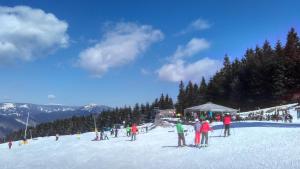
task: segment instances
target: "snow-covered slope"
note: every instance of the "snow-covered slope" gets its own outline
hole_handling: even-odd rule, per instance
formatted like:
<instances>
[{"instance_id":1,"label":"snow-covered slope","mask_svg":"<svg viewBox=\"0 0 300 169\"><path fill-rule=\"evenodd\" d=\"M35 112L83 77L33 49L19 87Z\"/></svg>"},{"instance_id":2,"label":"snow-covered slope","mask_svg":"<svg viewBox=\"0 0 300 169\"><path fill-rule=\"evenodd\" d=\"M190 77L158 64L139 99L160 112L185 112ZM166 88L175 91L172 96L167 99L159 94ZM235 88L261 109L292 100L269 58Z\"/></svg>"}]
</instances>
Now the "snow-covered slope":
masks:
<instances>
[{"instance_id":1,"label":"snow-covered slope","mask_svg":"<svg viewBox=\"0 0 300 169\"><path fill-rule=\"evenodd\" d=\"M128 168L133 169L163 169L167 168L178 169L264 169L300 169L300 148L299 144L300 136L300 124L269 123L265 122L255 122L242 122L233 124L232 135L229 137L220 137L221 130L221 126L214 124L215 131L210 134L209 143L209 147L200 149L189 146L181 148L177 148L177 135L174 127L164 128L158 127L145 134L138 134L136 142L131 142L125 135L124 131L120 132L121 137L108 140L95 142L89 141L94 137L94 133L90 133L82 134L80 140L75 136L61 136L58 142L54 142L54 137L40 138L30 141L29 145L20 146L15 142L12 149L8 150L7 144L0 144L0 161L1 169L84 169L88 168L111 169L124 169ZM185 126L189 131L186 140L188 145L193 144L194 134L191 126Z\"/></svg>"}]
</instances>

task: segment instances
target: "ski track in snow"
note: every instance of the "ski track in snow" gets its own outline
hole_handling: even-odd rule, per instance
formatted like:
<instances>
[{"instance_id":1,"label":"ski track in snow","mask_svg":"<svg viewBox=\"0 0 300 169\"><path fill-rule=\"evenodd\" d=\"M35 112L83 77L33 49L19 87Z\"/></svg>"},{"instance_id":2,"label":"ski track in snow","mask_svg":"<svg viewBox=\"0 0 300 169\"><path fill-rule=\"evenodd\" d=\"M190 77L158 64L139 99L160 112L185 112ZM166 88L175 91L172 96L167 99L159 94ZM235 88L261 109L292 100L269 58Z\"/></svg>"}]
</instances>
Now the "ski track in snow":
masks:
<instances>
[{"instance_id":1,"label":"ski track in snow","mask_svg":"<svg viewBox=\"0 0 300 169\"><path fill-rule=\"evenodd\" d=\"M176 131L175 127L165 128L158 127L148 133L137 135L137 141L131 142L129 137L121 136L117 138L110 137L110 140L100 141L89 141L94 138L94 133L88 133L82 134L79 140L76 135L68 136L61 136L56 143L54 136L50 137L38 138L38 140L30 140L29 145L19 146L15 141L12 149L8 150L7 144L0 144L0 169L86 169L90 168L105 169L123 169L127 168L134 169L155 169L160 168L164 169L168 168L177 169L275 169L300 169L300 148L299 144L300 136L300 125L281 124L281 128L273 125L261 127L255 123L257 127L240 127L240 126L252 124L254 122L241 122L232 124L236 127L231 130L232 135L229 137L219 137L222 130L218 123L214 123L216 130L210 134L209 143L209 147L200 149L190 146L177 148L177 133L168 131ZM194 137L194 133L191 126L184 126L190 131L186 137L186 141L188 145L193 144Z\"/></svg>"}]
</instances>

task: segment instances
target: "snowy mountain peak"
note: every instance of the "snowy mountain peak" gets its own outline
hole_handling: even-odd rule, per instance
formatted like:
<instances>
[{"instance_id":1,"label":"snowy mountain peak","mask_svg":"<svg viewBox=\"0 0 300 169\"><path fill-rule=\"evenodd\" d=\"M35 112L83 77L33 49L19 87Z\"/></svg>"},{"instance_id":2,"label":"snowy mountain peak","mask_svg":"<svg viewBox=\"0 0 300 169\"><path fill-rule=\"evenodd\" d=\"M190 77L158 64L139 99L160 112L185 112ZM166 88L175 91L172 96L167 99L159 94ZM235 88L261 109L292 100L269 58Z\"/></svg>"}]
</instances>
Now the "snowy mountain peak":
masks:
<instances>
[{"instance_id":1,"label":"snowy mountain peak","mask_svg":"<svg viewBox=\"0 0 300 169\"><path fill-rule=\"evenodd\" d=\"M88 104L84 106L85 109L89 109L93 108L97 106L97 104L91 103L92 104Z\"/></svg>"},{"instance_id":2,"label":"snowy mountain peak","mask_svg":"<svg viewBox=\"0 0 300 169\"><path fill-rule=\"evenodd\" d=\"M1 110L5 110L14 109L16 108L15 104L11 103L3 103L1 107L0 108Z\"/></svg>"},{"instance_id":3,"label":"snowy mountain peak","mask_svg":"<svg viewBox=\"0 0 300 169\"><path fill-rule=\"evenodd\" d=\"M24 108L28 109L30 107L26 104L22 104L24 105L20 105L20 108Z\"/></svg>"}]
</instances>

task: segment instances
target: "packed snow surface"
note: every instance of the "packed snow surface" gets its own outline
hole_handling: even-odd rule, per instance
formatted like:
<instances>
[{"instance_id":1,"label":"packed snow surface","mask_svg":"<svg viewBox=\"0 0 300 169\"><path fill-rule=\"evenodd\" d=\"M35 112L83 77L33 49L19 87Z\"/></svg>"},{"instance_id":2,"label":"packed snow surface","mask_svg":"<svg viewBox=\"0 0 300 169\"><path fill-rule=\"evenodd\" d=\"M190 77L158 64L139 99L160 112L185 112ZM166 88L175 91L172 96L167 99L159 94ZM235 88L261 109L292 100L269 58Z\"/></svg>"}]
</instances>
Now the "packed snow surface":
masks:
<instances>
[{"instance_id":1,"label":"packed snow surface","mask_svg":"<svg viewBox=\"0 0 300 169\"><path fill-rule=\"evenodd\" d=\"M142 133L137 136L137 141L132 142L129 137L126 137L124 131L120 131L120 137L116 138L110 137L110 140L100 141L91 141L94 137L94 133L86 133L81 135L79 140L77 135L67 136L61 136L57 142L54 137L37 138L39 140L30 140L29 144L20 146L15 141L11 150L8 149L7 143L0 145L0 169L86 169L90 168L99 169L164 169L168 168L173 169L272 169L300 169L300 123L295 123L289 124L283 123L250 121L252 122L239 122L233 123L232 135L229 137L220 137L222 130L222 126L218 123L213 123L214 127L214 132L210 133L208 148L196 148L192 146L194 138L194 134L192 126L184 126L188 130L186 138L188 146L177 148L177 134L174 127L166 127L168 128L157 127L147 133Z\"/></svg>"}]
</instances>

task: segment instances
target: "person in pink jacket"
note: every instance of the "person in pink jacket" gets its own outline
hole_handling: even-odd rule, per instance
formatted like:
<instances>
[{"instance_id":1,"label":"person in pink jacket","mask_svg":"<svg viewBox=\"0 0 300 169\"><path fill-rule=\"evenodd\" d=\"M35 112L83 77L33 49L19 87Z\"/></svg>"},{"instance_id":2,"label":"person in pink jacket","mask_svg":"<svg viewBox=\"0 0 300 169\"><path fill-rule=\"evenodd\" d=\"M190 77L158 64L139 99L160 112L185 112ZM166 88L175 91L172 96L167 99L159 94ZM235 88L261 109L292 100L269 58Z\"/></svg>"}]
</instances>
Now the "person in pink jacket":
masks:
<instances>
[{"instance_id":1,"label":"person in pink jacket","mask_svg":"<svg viewBox=\"0 0 300 169\"><path fill-rule=\"evenodd\" d=\"M195 119L194 129L195 131L195 147L198 147L200 143L200 136L201 132L200 134L201 122L200 124L199 119Z\"/></svg>"},{"instance_id":2,"label":"person in pink jacket","mask_svg":"<svg viewBox=\"0 0 300 169\"><path fill-rule=\"evenodd\" d=\"M209 121L207 120L205 121L204 121L200 129L200 131L202 134L201 143L201 147L205 146L206 148L208 145L208 132L211 131L212 131L212 129L209 124ZM204 143L205 141L205 145Z\"/></svg>"}]
</instances>

